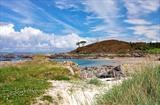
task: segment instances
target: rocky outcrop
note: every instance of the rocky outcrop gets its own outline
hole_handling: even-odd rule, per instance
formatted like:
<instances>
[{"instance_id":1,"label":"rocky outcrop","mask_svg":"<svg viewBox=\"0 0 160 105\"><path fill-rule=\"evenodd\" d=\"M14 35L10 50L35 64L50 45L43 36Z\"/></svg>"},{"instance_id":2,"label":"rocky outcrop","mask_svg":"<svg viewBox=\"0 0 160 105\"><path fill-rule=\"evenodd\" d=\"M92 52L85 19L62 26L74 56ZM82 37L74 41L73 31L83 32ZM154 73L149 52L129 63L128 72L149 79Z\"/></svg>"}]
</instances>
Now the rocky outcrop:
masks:
<instances>
[{"instance_id":1,"label":"rocky outcrop","mask_svg":"<svg viewBox=\"0 0 160 105\"><path fill-rule=\"evenodd\" d=\"M81 67L77 66L79 65L71 61L65 61L61 63L64 67L68 69L72 75L79 73L81 69L79 68Z\"/></svg>"},{"instance_id":2,"label":"rocky outcrop","mask_svg":"<svg viewBox=\"0 0 160 105\"><path fill-rule=\"evenodd\" d=\"M135 51L131 53L131 56L134 57L145 57L145 53L141 51Z\"/></svg>"},{"instance_id":3,"label":"rocky outcrop","mask_svg":"<svg viewBox=\"0 0 160 105\"><path fill-rule=\"evenodd\" d=\"M75 63L70 61L65 61L61 63L61 64L69 70L72 75L77 74L77 73L80 74L80 77L85 78L91 78L95 77L100 78L119 78L123 76L122 70L120 65L118 66L105 65L98 67L94 66L96 67L87 67L81 68L78 66L79 65Z\"/></svg>"},{"instance_id":4,"label":"rocky outcrop","mask_svg":"<svg viewBox=\"0 0 160 105\"><path fill-rule=\"evenodd\" d=\"M86 78L98 77L99 78L119 78L123 76L122 69L121 71L121 66L120 65L118 66L114 66L102 65L104 66L96 67L86 67L81 70L81 77Z\"/></svg>"},{"instance_id":5,"label":"rocky outcrop","mask_svg":"<svg viewBox=\"0 0 160 105\"><path fill-rule=\"evenodd\" d=\"M30 54L26 55L28 54L24 54L20 55L17 55L17 57L27 59L33 59L33 55L28 55Z\"/></svg>"}]
</instances>

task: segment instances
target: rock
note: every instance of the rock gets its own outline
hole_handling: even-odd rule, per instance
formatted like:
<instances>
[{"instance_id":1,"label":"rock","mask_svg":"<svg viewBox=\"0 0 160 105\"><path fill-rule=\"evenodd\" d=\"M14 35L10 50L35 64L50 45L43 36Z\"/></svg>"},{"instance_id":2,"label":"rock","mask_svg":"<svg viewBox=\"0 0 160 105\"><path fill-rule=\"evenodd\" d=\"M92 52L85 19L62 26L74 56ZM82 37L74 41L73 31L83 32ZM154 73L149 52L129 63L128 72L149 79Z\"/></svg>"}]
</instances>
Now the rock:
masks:
<instances>
[{"instance_id":1,"label":"rock","mask_svg":"<svg viewBox=\"0 0 160 105\"><path fill-rule=\"evenodd\" d=\"M84 77L86 77L82 75L89 75L90 73L90 75L89 78L90 76L95 77L95 76L99 78L118 78L122 76L123 76L122 69L121 71L121 66L119 66L121 65L117 66L104 65L100 67L86 67L81 70L81 76Z\"/></svg>"},{"instance_id":2,"label":"rock","mask_svg":"<svg viewBox=\"0 0 160 105\"><path fill-rule=\"evenodd\" d=\"M73 68L70 66L66 66L66 67L70 72L73 76L75 74Z\"/></svg>"},{"instance_id":3,"label":"rock","mask_svg":"<svg viewBox=\"0 0 160 105\"><path fill-rule=\"evenodd\" d=\"M132 53L131 55L134 57L144 57L145 56L143 52L137 52L139 51Z\"/></svg>"},{"instance_id":4,"label":"rock","mask_svg":"<svg viewBox=\"0 0 160 105\"><path fill-rule=\"evenodd\" d=\"M98 78L111 78L113 76L109 73L106 72L102 73L99 74L95 76Z\"/></svg>"},{"instance_id":5,"label":"rock","mask_svg":"<svg viewBox=\"0 0 160 105\"><path fill-rule=\"evenodd\" d=\"M62 62L62 65L68 69L71 73L73 75L76 73L80 72L81 69L79 68L81 67L77 66L79 65L71 61L66 61Z\"/></svg>"},{"instance_id":6,"label":"rock","mask_svg":"<svg viewBox=\"0 0 160 105\"><path fill-rule=\"evenodd\" d=\"M23 54L25 55L17 55L17 57L28 59L33 59L33 56L31 55L27 55Z\"/></svg>"},{"instance_id":7,"label":"rock","mask_svg":"<svg viewBox=\"0 0 160 105\"><path fill-rule=\"evenodd\" d=\"M120 65L118 66L117 66L113 69L116 71L121 71L121 69Z\"/></svg>"},{"instance_id":8,"label":"rock","mask_svg":"<svg viewBox=\"0 0 160 105\"><path fill-rule=\"evenodd\" d=\"M71 61L65 61L64 60L63 65L70 66L76 66L74 65L78 66L79 65Z\"/></svg>"},{"instance_id":9,"label":"rock","mask_svg":"<svg viewBox=\"0 0 160 105\"><path fill-rule=\"evenodd\" d=\"M123 75L122 71L119 71L113 70L113 77L116 78L122 77Z\"/></svg>"}]
</instances>

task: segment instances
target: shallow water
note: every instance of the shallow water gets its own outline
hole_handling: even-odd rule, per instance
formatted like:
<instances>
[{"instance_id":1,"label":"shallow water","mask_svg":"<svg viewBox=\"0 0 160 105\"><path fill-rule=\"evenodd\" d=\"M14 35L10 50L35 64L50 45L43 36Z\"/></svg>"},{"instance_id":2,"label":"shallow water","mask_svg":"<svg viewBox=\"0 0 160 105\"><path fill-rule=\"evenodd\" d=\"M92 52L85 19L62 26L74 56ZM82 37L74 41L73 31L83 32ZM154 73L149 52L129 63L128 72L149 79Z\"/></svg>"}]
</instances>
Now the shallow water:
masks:
<instances>
[{"instance_id":1,"label":"shallow water","mask_svg":"<svg viewBox=\"0 0 160 105\"><path fill-rule=\"evenodd\" d=\"M96 66L109 65L117 65L120 63L118 61L112 60L98 59L53 59L59 62L67 61L71 61L76 63L81 67L91 67Z\"/></svg>"}]
</instances>

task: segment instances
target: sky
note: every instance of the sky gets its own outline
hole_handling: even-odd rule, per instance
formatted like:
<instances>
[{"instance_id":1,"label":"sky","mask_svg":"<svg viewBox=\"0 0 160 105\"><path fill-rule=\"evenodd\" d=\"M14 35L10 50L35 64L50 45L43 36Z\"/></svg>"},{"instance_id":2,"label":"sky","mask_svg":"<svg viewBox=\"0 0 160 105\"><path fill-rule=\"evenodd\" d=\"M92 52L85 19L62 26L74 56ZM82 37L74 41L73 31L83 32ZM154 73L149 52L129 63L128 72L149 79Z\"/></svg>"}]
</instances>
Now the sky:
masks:
<instances>
[{"instance_id":1,"label":"sky","mask_svg":"<svg viewBox=\"0 0 160 105\"><path fill-rule=\"evenodd\" d=\"M147 42L156 41L160 41L160 0L0 0L0 52L61 52L68 51L72 50L76 48L76 42L84 40L87 41L87 44L93 43L97 41L113 39L121 40L131 42L140 41Z\"/></svg>"}]
</instances>

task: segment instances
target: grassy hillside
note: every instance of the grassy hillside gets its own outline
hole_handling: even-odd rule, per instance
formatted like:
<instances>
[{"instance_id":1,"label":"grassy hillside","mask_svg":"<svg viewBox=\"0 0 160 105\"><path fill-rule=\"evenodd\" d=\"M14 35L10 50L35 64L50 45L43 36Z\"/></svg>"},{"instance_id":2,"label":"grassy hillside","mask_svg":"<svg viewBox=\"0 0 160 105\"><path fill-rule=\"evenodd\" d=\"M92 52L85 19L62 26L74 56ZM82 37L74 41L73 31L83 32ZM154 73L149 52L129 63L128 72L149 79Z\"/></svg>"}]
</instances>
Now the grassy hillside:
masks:
<instances>
[{"instance_id":1,"label":"grassy hillside","mask_svg":"<svg viewBox=\"0 0 160 105\"><path fill-rule=\"evenodd\" d=\"M160 54L160 48L151 48L147 50L147 53L154 54Z\"/></svg>"},{"instance_id":2,"label":"grassy hillside","mask_svg":"<svg viewBox=\"0 0 160 105\"><path fill-rule=\"evenodd\" d=\"M46 81L49 80L68 80L76 78L76 77L70 75L70 72L64 68L54 62L48 61L45 60L45 58L37 57L36 59L32 61L28 61L24 63L12 66L6 67L1 67L0 70L0 105L30 105L34 98L44 93L45 89L49 88L50 86L50 84Z\"/></svg>"},{"instance_id":3,"label":"grassy hillside","mask_svg":"<svg viewBox=\"0 0 160 105\"><path fill-rule=\"evenodd\" d=\"M114 40L107 40L109 41L104 41L95 43L82 47L80 47L70 53L112 53L114 52L121 53L130 51L131 47L127 42Z\"/></svg>"},{"instance_id":4,"label":"grassy hillside","mask_svg":"<svg viewBox=\"0 0 160 105\"><path fill-rule=\"evenodd\" d=\"M111 91L107 92L103 95L98 98L96 105L160 105L160 69L160 65L159 67L153 68L145 68L144 71L141 72L133 75L132 79L130 79L126 81L123 82L122 85L114 87Z\"/></svg>"},{"instance_id":5,"label":"grassy hillside","mask_svg":"<svg viewBox=\"0 0 160 105\"><path fill-rule=\"evenodd\" d=\"M134 42L134 43L122 41L116 40L106 40L104 41L103 41L87 45L82 47L78 47L78 48L70 52L71 53L86 54L101 53L105 53L112 54L110 53L118 54L122 54L129 53L138 52L136 51L141 52L148 53L148 50L156 48L156 49L160 49L160 44L159 42L155 43L151 43L139 42Z\"/></svg>"}]
</instances>

